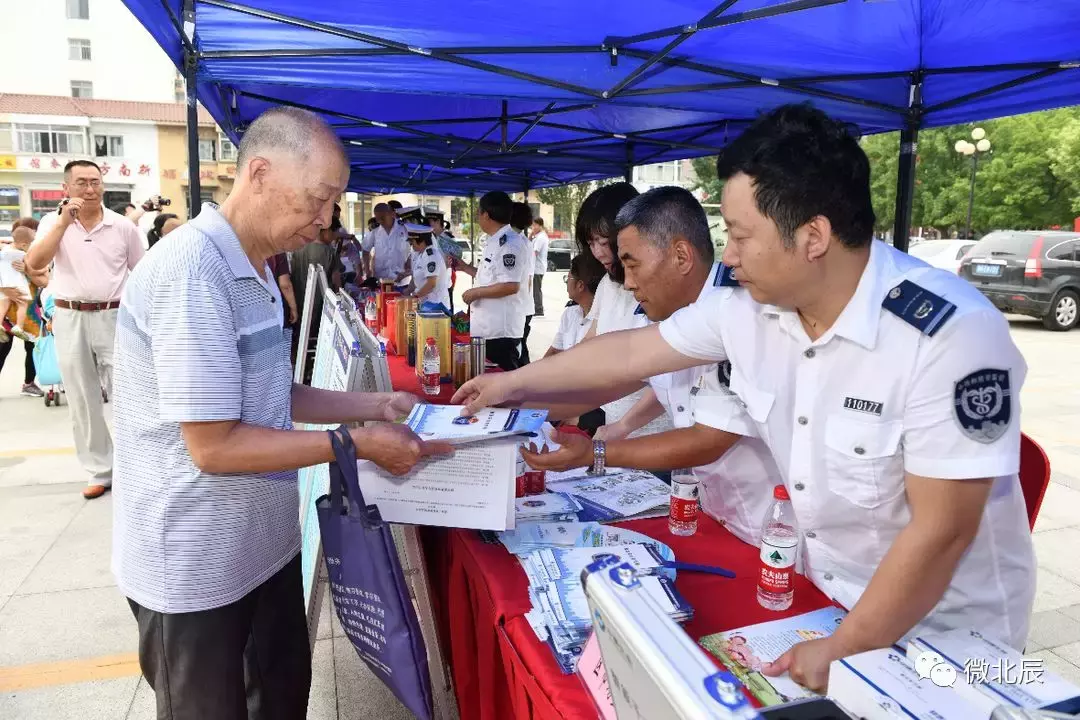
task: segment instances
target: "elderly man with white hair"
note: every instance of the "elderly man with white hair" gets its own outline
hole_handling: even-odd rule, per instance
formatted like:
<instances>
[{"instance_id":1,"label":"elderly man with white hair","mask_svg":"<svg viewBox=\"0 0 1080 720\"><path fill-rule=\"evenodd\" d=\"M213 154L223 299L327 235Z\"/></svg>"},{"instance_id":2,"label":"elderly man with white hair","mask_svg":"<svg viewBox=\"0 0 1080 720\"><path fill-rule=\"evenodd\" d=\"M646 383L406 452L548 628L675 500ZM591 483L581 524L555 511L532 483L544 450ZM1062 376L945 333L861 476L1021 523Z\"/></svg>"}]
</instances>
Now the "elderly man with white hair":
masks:
<instances>
[{"instance_id":1,"label":"elderly man with white hair","mask_svg":"<svg viewBox=\"0 0 1080 720\"><path fill-rule=\"evenodd\" d=\"M339 140L317 116L297 109L277 108L265 112L248 128L240 144L234 190L220 208L206 203L197 217L165 238L132 274L119 309L115 371L114 572L138 622L140 668L157 695L158 716L178 720L299 719L306 716L311 670L301 576L297 469L333 459L327 432L294 430L293 422L326 424L370 420L393 420L408 412L416 401L412 395L331 392L293 384L281 295L266 263L270 257L316 241L348 179L348 161ZM447 446L422 442L404 425L382 424L351 430L358 455L400 475L428 455L450 451Z\"/></svg>"}]
</instances>

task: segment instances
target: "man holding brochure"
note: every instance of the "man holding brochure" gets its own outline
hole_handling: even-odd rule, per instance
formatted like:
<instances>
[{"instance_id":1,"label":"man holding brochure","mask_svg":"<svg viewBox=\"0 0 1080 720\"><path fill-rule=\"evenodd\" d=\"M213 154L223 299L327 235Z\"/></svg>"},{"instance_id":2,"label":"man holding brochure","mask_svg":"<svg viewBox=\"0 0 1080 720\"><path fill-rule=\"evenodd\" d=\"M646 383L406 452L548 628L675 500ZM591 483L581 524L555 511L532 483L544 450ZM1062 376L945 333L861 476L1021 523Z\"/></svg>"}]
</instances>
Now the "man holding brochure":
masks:
<instances>
[{"instance_id":1,"label":"man holding brochure","mask_svg":"<svg viewBox=\"0 0 1080 720\"><path fill-rule=\"evenodd\" d=\"M593 440L576 433L559 433L554 439L561 447L553 452L523 452L526 462L535 469L562 470L591 466L601 454L608 466L659 471L692 467L701 483L701 508L746 543L759 544L761 524L780 475L766 445L728 387L730 362L711 364L648 378L648 388L640 400L615 423L600 428ZM669 318L675 311L715 294L729 295L735 291L722 263L714 262L714 250L704 209L687 190L677 187L657 187L626 202L615 219L619 259L625 271L625 286L639 302L638 312L654 322ZM676 429L632 439L626 436L666 412Z\"/></svg>"},{"instance_id":2,"label":"man holding brochure","mask_svg":"<svg viewBox=\"0 0 1080 720\"><path fill-rule=\"evenodd\" d=\"M833 636L799 643L764 670L768 674L789 674L809 689L824 690L831 660L899 642L919 632L974 626L1021 649L1026 639L1035 586L1035 562L1018 478L1020 429L1018 401L1027 366L1010 337L1006 319L970 284L872 239L874 216L870 198L868 159L844 126L808 106L783 106L759 118L718 159L718 177L726 179L722 205L730 236L722 258L741 287L730 294L712 294L651 327L605 335L514 372L479 376L462 387L454 401L467 403L466 413L492 404L553 402L620 383L713 362L731 362L730 386L777 463L804 533L805 575L850 612Z\"/></svg>"},{"instance_id":3,"label":"man holding brochure","mask_svg":"<svg viewBox=\"0 0 1080 720\"><path fill-rule=\"evenodd\" d=\"M294 430L293 422L319 424L400 419L417 403L411 395L331 392L293 383L283 303L267 259L311 244L330 223L334 202L346 186L349 165L343 147L316 115L287 107L265 112L246 130L239 148L235 187L221 208L206 203L197 217L165 238L131 275L119 308L115 376L114 574L138 622L140 667L157 698L158 716L182 720L237 720L251 716L301 720L306 716L311 670L301 574L297 469L334 459L328 432ZM445 443L425 443L404 425L382 424L350 430L359 455L400 476L427 456L450 451Z\"/></svg>"}]
</instances>

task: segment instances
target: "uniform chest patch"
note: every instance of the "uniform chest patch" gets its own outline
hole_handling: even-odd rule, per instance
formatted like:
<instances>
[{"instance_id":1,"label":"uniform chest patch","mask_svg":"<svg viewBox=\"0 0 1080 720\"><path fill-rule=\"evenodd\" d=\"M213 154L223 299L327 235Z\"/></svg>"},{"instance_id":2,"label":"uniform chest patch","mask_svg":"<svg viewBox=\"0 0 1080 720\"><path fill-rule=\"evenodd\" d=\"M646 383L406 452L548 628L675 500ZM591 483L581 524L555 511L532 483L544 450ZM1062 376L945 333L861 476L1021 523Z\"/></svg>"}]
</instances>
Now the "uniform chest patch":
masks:
<instances>
[{"instance_id":1,"label":"uniform chest patch","mask_svg":"<svg viewBox=\"0 0 1080 720\"><path fill-rule=\"evenodd\" d=\"M962 431L971 439L984 443L992 443L1004 434L1011 422L1011 400L1010 377L1008 370L988 368L971 373L956 383L954 393L954 415Z\"/></svg>"},{"instance_id":2,"label":"uniform chest patch","mask_svg":"<svg viewBox=\"0 0 1080 720\"><path fill-rule=\"evenodd\" d=\"M514 268L516 265L516 256L513 254L507 254L503 256L503 263L504 267L508 268Z\"/></svg>"},{"instance_id":3,"label":"uniform chest patch","mask_svg":"<svg viewBox=\"0 0 1080 720\"><path fill-rule=\"evenodd\" d=\"M427 265L427 272L431 273L435 272L436 267L436 263L434 262L429 262Z\"/></svg>"},{"instance_id":4,"label":"uniform chest patch","mask_svg":"<svg viewBox=\"0 0 1080 720\"><path fill-rule=\"evenodd\" d=\"M856 411L878 416L882 416L883 407L883 403L852 397L845 397L843 405L844 409Z\"/></svg>"},{"instance_id":5,"label":"uniform chest patch","mask_svg":"<svg viewBox=\"0 0 1080 720\"><path fill-rule=\"evenodd\" d=\"M730 360L726 360L718 363L717 372L719 383L724 387L730 387L732 367Z\"/></svg>"}]
</instances>

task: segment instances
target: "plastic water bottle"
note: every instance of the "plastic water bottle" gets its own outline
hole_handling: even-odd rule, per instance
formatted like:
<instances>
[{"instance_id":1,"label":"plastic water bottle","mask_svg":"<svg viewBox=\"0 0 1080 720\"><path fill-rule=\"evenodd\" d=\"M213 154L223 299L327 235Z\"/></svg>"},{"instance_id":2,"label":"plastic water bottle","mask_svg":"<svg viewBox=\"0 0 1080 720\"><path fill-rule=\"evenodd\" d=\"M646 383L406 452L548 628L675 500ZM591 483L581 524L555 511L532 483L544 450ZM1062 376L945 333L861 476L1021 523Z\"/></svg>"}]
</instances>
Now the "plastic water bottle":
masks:
<instances>
[{"instance_id":1,"label":"plastic water bottle","mask_svg":"<svg viewBox=\"0 0 1080 720\"><path fill-rule=\"evenodd\" d=\"M799 534L794 509L785 486L777 484L774 488L774 500L767 513L763 523L760 557L761 561L757 592L757 599L760 605L768 610L783 611L792 606L794 590L793 583L799 540Z\"/></svg>"},{"instance_id":2,"label":"plastic water bottle","mask_svg":"<svg viewBox=\"0 0 1080 720\"><path fill-rule=\"evenodd\" d=\"M434 338L428 338L422 354L422 373L421 384L426 395L438 395L440 391L441 361L439 351Z\"/></svg>"},{"instance_id":3,"label":"plastic water bottle","mask_svg":"<svg viewBox=\"0 0 1080 720\"><path fill-rule=\"evenodd\" d=\"M669 516L669 531L675 536L690 536L696 533L698 526L699 496L699 480L694 474L692 469L677 469L672 472L671 479L671 490Z\"/></svg>"},{"instance_id":4,"label":"plastic water bottle","mask_svg":"<svg viewBox=\"0 0 1080 720\"><path fill-rule=\"evenodd\" d=\"M365 306L365 322L369 330L374 334L378 334L378 315L377 306L374 298L369 296Z\"/></svg>"}]
</instances>

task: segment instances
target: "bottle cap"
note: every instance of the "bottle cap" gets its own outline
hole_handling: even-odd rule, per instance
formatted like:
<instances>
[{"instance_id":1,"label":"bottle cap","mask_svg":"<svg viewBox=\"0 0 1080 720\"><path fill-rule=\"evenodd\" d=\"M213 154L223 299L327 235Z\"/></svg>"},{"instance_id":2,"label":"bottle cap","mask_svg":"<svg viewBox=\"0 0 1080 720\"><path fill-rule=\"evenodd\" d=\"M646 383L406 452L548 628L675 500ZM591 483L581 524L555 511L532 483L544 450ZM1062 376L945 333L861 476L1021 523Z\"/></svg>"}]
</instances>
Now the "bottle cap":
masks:
<instances>
[{"instance_id":1,"label":"bottle cap","mask_svg":"<svg viewBox=\"0 0 1080 720\"><path fill-rule=\"evenodd\" d=\"M775 485L773 493L774 499L779 500L790 500L790 497L788 493L787 488L783 485Z\"/></svg>"}]
</instances>

